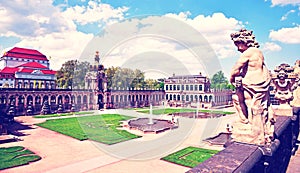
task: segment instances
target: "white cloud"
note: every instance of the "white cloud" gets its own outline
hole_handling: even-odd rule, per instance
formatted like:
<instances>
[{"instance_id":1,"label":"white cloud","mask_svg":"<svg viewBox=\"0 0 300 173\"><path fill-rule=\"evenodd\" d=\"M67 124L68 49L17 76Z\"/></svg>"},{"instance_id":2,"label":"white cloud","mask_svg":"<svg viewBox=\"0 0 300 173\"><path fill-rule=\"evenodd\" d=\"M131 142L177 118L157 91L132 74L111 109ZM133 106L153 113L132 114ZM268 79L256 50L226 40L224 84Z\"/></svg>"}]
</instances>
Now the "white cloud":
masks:
<instances>
[{"instance_id":1,"label":"white cloud","mask_svg":"<svg viewBox=\"0 0 300 173\"><path fill-rule=\"evenodd\" d=\"M290 5L300 5L300 0L272 0L271 3L272 1L272 6L281 5L281 6Z\"/></svg>"},{"instance_id":2,"label":"white cloud","mask_svg":"<svg viewBox=\"0 0 300 173\"><path fill-rule=\"evenodd\" d=\"M262 50L265 51L273 51L271 52L280 51L282 49L279 45L273 42L267 42L262 46Z\"/></svg>"},{"instance_id":3,"label":"white cloud","mask_svg":"<svg viewBox=\"0 0 300 173\"><path fill-rule=\"evenodd\" d=\"M0 1L0 21L1 25L0 30L0 36L12 36L22 39L15 46L37 49L47 56L51 56L50 62L53 69L59 69L64 62L68 60L79 58L82 51L93 36L92 34L87 34L76 30L76 26L75 21L79 23L85 23L103 21L108 23L114 21L122 19L124 15L123 12L128 9L125 7L115 9L107 4L99 4L94 1L90 1L88 7L70 7L65 10L67 11L62 12L59 6L52 6L52 0L37 1L33 0L23 1L15 0L13 1Z\"/></svg>"},{"instance_id":4,"label":"white cloud","mask_svg":"<svg viewBox=\"0 0 300 173\"><path fill-rule=\"evenodd\" d=\"M281 21L283 21L287 19L288 15L295 12L295 10L292 10L288 11L285 15L281 17Z\"/></svg>"},{"instance_id":5,"label":"white cloud","mask_svg":"<svg viewBox=\"0 0 300 173\"><path fill-rule=\"evenodd\" d=\"M61 32L66 29L74 29L76 25L70 25L66 18L62 17L58 8L53 6L51 0L36 1L32 0L26 1L20 1L17 0L13 1L0 1L0 21L2 25L0 29L1 36L16 36L20 37L25 36L31 36L33 37L54 32Z\"/></svg>"},{"instance_id":6,"label":"white cloud","mask_svg":"<svg viewBox=\"0 0 300 173\"><path fill-rule=\"evenodd\" d=\"M117 21L124 19L124 13L130 8L126 7L122 7L114 8L111 5L102 3L98 3L93 1L89 1L87 6L80 6L70 7L66 9L67 10L63 12L63 15L67 18L77 22L78 23L82 25L84 25L90 23L98 22L100 21L105 23L109 23Z\"/></svg>"},{"instance_id":7,"label":"white cloud","mask_svg":"<svg viewBox=\"0 0 300 173\"><path fill-rule=\"evenodd\" d=\"M58 32L36 37L23 37L22 41L16 44L16 46L20 47L24 47L36 49L47 56L50 61L51 68L58 70L64 62L69 61L67 60L77 59L79 58L81 53L90 40L94 37L93 36L92 34L87 34L75 31L69 31L65 33L59 32Z\"/></svg>"},{"instance_id":8,"label":"white cloud","mask_svg":"<svg viewBox=\"0 0 300 173\"><path fill-rule=\"evenodd\" d=\"M300 26L295 26L297 27L289 28L283 28L276 31L272 30L269 35L270 40L279 41L283 43L292 44L299 44L300 42Z\"/></svg>"},{"instance_id":9,"label":"white cloud","mask_svg":"<svg viewBox=\"0 0 300 173\"><path fill-rule=\"evenodd\" d=\"M226 17L223 13L214 13L213 15L209 16L199 15L192 19L187 17L187 15L178 14L167 14L166 16L172 17L178 19L187 23L193 27L203 35L208 41L212 47L215 51L219 58L224 58L231 57L235 55L236 55L236 51L230 37L230 34L243 27L243 24L239 21L234 18L230 18Z\"/></svg>"},{"instance_id":10,"label":"white cloud","mask_svg":"<svg viewBox=\"0 0 300 173\"><path fill-rule=\"evenodd\" d=\"M92 62L94 53L98 49L100 52L102 61L105 66L131 66L131 68L138 68L143 70L154 69L169 74L175 72L181 74L197 74L201 71L207 74L214 74L214 70L218 70L220 66L218 58L225 58L234 56L238 56L236 49L229 35L242 27L242 23L233 18L227 18L223 13L217 13L210 16L206 16L200 15L194 18L189 18L190 12L182 12L178 14L169 14L160 17L156 16L151 16L140 19L133 19L114 24L107 28L98 36L91 43L84 52L82 58L89 57Z\"/></svg>"}]
</instances>

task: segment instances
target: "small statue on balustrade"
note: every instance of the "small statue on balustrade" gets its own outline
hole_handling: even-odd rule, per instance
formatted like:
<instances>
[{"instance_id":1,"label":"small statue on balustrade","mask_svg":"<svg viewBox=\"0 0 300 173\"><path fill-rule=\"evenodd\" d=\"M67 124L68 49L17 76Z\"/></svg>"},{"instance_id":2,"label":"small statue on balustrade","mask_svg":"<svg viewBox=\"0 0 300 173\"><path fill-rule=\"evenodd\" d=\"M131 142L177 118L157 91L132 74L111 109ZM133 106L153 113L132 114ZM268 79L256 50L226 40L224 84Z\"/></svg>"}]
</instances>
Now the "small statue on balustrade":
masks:
<instances>
[{"instance_id":1,"label":"small statue on balustrade","mask_svg":"<svg viewBox=\"0 0 300 173\"><path fill-rule=\"evenodd\" d=\"M238 49L238 51L242 53L240 57L232 69L230 78L230 82L236 87L236 93L233 97L233 102L239 116L239 120L233 124L232 138L236 141L263 145L270 142L273 138L274 126L275 120L272 116L272 113L269 114L269 108L270 104L269 100L269 88L271 80L271 76L269 71L266 66L263 54L259 48L259 44L255 41L255 37L252 32L245 29L242 29L238 32L231 34L231 38Z\"/></svg>"}]
</instances>

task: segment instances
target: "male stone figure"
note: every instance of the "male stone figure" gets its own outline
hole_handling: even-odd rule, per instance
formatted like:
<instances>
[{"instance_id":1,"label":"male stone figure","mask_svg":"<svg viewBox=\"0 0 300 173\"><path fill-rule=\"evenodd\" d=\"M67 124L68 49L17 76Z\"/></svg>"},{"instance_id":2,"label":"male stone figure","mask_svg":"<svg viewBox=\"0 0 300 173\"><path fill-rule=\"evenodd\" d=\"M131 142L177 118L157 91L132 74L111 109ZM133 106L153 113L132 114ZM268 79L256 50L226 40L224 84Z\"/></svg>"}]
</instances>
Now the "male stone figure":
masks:
<instances>
[{"instance_id":1,"label":"male stone figure","mask_svg":"<svg viewBox=\"0 0 300 173\"><path fill-rule=\"evenodd\" d=\"M233 96L233 101L238 113L239 117L240 124L246 124L241 129L250 131L249 136L245 135L236 135L237 138L246 138L244 139L239 139L243 142L246 142L258 144L265 144L265 138L269 138L274 134L270 131L271 125L269 124L274 124L274 122L270 122L270 117L268 117L269 97L269 87L271 79L271 75L264 62L264 57L262 53L258 48L259 46L257 42L255 42L255 37L252 33L252 31L248 31L244 29L239 30L241 31L231 34L231 37L239 51L242 53L235 65L232 69L230 78L230 82L236 86L236 95ZM237 125L235 129L233 126L233 130L237 133L240 133Z\"/></svg>"}]
</instances>

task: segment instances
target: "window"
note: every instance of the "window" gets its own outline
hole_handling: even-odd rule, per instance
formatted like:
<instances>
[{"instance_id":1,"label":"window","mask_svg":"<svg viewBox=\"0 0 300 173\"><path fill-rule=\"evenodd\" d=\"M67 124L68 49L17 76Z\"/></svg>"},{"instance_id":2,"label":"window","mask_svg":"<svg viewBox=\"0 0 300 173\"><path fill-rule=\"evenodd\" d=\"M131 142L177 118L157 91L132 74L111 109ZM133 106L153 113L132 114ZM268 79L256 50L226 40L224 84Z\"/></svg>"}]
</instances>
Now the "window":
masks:
<instances>
[{"instance_id":1,"label":"window","mask_svg":"<svg viewBox=\"0 0 300 173\"><path fill-rule=\"evenodd\" d=\"M202 85L199 85L199 91L202 91L203 90Z\"/></svg>"},{"instance_id":2,"label":"window","mask_svg":"<svg viewBox=\"0 0 300 173\"><path fill-rule=\"evenodd\" d=\"M180 85L177 85L177 90L180 90Z\"/></svg>"},{"instance_id":3,"label":"window","mask_svg":"<svg viewBox=\"0 0 300 173\"><path fill-rule=\"evenodd\" d=\"M186 85L186 89L188 92L189 88L189 85Z\"/></svg>"},{"instance_id":4,"label":"window","mask_svg":"<svg viewBox=\"0 0 300 173\"><path fill-rule=\"evenodd\" d=\"M198 89L198 85L195 85L195 91L199 90Z\"/></svg>"},{"instance_id":5,"label":"window","mask_svg":"<svg viewBox=\"0 0 300 173\"><path fill-rule=\"evenodd\" d=\"M190 85L190 90L193 91L193 85Z\"/></svg>"},{"instance_id":6,"label":"window","mask_svg":"<svg viewBox=\"0 0 300 173\"><path fill-rule=\"evenodd\" d=\"M20 82L18 82L18 88L21 88L22 87L22 83Z\"/></svg>"},{"instance_id":7,"label":"window","mask_svg":"<svg viewBox=\"0 0 300 173\"><path fill-rule=\"evenodd\" d=\"M170 90L168 88L168 85L166 85L166 90Z\"/></svg>"},{"instance_id":8,"label":"window","mask_svg":"<svg viewBox=\"0 0 300 173\"><path fill-rule=\"evenodd\" d=\"M111 98L111 102L114 102L114 95L112 95Z\"/></svg>"},{"instance_id":9,"label":"window","mask_svg":"<svg viewBox=\"0 0 300 173\"><path fill-rule=\"evenodd\" d=\"M176 90L176 85L173 85L173 90Z\"/></svg>"},{"instance_id":10,"label":"window","mask_svg":"<svg viewBox=\"0 0 300 173\"><path fill-rule=\"evenodd\" d=\"M170 90L172 90L172 85L170 85Z\"/></svg>"},{"instance_id":11,"label":"window","mask_svg":"<svg viewBox=\"0 0 300 173\"><path fill-rule=\"evenodd\" d=\"M184 85L181 85L181 90L184 90Z\"/></svg>"}]
</instances>

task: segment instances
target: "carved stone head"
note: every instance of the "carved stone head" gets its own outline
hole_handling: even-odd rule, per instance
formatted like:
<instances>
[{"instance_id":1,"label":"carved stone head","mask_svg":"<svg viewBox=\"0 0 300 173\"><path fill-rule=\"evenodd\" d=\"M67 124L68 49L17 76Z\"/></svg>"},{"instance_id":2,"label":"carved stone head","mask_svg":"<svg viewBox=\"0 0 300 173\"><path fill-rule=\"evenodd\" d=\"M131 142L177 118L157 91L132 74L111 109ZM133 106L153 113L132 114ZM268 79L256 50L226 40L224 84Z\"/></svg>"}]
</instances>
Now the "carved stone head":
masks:
<instances>
[{"instance_id":1,"label":"carved stone head","mask_svg":"<svg viewBox=\"0 0 300 173\"><path fill-rule=\"evenodd\" d=\"M240 43L244 43L245 44L249 47L254 47L258 48L259 46L260 45L256 42L255 41L255 36L253 35L253 31L249 31L243 28L239 31L231 34L231 38L234 42L236 45Z\"/></svg>"}]
</instances>

